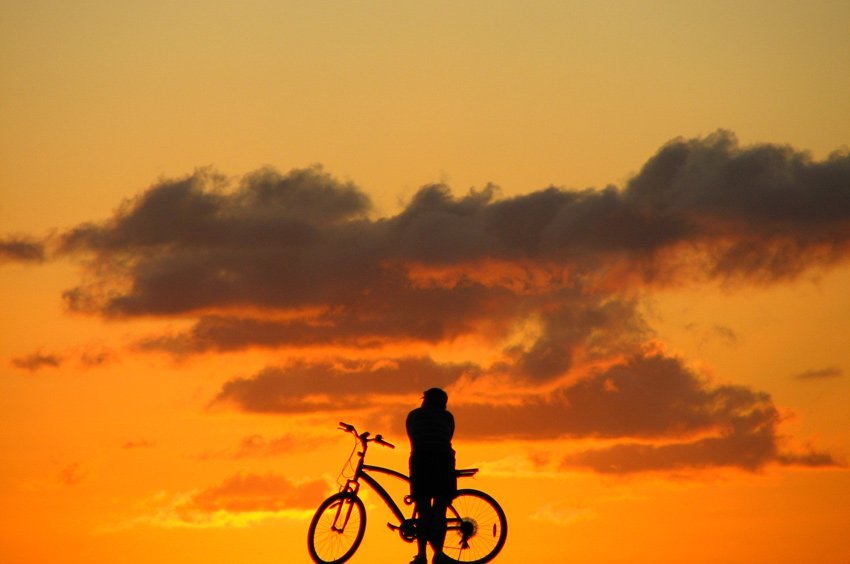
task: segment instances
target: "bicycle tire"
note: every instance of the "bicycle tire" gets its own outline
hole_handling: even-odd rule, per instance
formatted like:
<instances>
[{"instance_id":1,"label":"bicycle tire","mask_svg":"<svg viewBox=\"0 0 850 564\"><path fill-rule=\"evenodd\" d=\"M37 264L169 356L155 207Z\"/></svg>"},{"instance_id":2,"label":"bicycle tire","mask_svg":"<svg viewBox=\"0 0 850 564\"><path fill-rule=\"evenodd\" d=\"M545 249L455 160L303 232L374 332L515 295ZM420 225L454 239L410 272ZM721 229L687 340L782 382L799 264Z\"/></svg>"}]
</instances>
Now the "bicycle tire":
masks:
<instances>
[{"instance_id":1,"label":"bicycle tire","mask_svg":"<svg viewBox=\"0 0 850 564\"><path fill-rule=\"evenodd\" d=\"M354 493L342 492L333 495L326 499L318 508L310 524L308 531L308 550L311 557L316 564L340 564L351 558L358 548L365 534L366 520L366 514L363 502ZM342 525L342 530L337 530L333 527L335 523Z\"/></svg>"},{"instance_id":2,"label":"bicycle tire","mask_svg":"<svg viewBox=\"0 0 850 564\"><path fill-rule=\"evenodd\" d=\"M448 530L443 551L449 563L476 564L483 564L493 559L503 548L507 535L507 520L504 512L496 500L486 493L472 489L460 489L446 512L448 519L460 519L464 524L474 530L473 534L467 538L467 546L462 546L463 536L459 530Z\"/></svg>"}]
</instances>

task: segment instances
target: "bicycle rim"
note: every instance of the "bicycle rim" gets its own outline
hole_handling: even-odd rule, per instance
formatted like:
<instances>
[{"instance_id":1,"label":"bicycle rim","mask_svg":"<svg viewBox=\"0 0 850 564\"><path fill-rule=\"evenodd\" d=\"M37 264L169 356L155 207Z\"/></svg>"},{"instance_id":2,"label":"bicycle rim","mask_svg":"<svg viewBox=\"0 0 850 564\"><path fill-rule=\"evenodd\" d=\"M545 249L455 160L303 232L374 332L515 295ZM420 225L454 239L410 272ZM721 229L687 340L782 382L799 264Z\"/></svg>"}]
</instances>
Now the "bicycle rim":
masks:
<instances>
[{"instance_id":1,"label":"bicycle rim","mask_svg":"<svg viewBox=\"0 0 850 564\"><path fill-rule=\"evenodd\" d=\"M364 535L366 523L366 516L363 504L359 498L352 494L340 493L332 496L325 500L319 507L311 522L308 532L308 548L311 558L319 564L339 564L349 559L357 549Z\"/></svg>"},{"instance_id":2,"label":"bicycle rim","mask_svg":"<svg viewBox=\"0 0 850 564\"><path fill-rule=\"evenodd\" d=\"M467 489L460 490L447 511L447 519L460 519L460 531L454 523L450 523L443 549L444 553L451 561L469 564L482 564L491 560L499 553L505 543L507 532L507 522L504 512L496 501L489 495L476 490ZM461 530L467 531L465 536Z\"/></svg>"}]
</instances>

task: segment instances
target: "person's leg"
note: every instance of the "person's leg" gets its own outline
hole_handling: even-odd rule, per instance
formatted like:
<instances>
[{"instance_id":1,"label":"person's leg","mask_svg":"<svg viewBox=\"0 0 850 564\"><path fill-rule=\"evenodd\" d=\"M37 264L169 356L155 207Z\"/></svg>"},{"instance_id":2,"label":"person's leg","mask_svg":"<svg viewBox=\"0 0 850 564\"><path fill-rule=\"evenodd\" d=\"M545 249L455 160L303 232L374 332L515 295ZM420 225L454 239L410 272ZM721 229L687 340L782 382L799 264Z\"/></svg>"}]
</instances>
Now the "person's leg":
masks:
<instances>
[{"instance_id":1,"label":"person's leg","mask_svg":"<svg viewBox=\"0 0 850 564\"><path fill-rule=\"evenodd\" d=\"M431 509L431 536L430 541L433 549L436 555L442 555L447 529L446 512L451 500L446 497L439 497L434 500L433 506Z\"/></svg>"},{"instance_id":2,"label":"person's leg","mask_svg":"<svg viewBox=\"0 0 850 564\"><path fill-rule=\"evenodd\" d=\"M416 527L417 539L417 554L411 562L411 564L423 564L427 563L427 556L426 551L428 539L425 517L426 519L430 505L430 500L426 490L427 468L423 468L423 461L421 456L412 453L409 461L410 475L410 492L414 502L414 512L418 522Z\"/></svg>"},{"instance_id":3,"label":"person's leg","mask_svg":"<svg viewBox=\"0 0 850 564\"><path fill-rule=\"evenodd\" d=\"M415 500L415 508L419 521L417 527L417 541L418 553L413 562L419 560L425 563L427 558L426 549L429 537L430 521L430 499L421 498Z\"/></svg>"}]
</instances>

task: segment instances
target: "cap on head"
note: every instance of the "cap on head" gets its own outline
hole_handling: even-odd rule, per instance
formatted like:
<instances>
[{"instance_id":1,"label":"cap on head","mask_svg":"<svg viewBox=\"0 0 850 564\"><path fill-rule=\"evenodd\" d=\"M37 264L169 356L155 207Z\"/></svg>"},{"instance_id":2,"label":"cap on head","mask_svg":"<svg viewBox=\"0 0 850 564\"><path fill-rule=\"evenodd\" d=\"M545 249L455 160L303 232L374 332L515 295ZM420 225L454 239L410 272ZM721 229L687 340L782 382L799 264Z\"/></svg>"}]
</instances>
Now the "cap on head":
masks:
<instances>
[{"instance_id":1,"label":"cap on head","mask_svg":"<svg viewBox=\"0 0 850 564\"><path fill-rule=\"evenodd\" d=\"M447 393L443 390L439 388L432 388L425 391L423 395L423 405L445 409L447 405L448 397Z\"/></svg>"}]
</instances>

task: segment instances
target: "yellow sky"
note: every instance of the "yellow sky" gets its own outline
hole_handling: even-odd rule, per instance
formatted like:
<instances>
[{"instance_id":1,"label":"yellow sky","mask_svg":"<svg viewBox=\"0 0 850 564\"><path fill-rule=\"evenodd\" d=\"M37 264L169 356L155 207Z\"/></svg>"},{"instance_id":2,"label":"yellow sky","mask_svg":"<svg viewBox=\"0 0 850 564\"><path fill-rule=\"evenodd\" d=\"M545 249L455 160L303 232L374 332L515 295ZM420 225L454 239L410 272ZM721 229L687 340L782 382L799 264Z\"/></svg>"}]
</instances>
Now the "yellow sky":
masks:
<instances>
[{"instance_id":1,"label":"yellow sky","mask_svg":"<svg viewBox=\"0 0 850 564\"><path fill-rule=\"evenodd\" d=\"M501 500L511 524L506 548L495 562L848 562L850 418L844 405L850 391L850 322L846 150L850 137L850 6L845 2L374 2L370 3L216 2L0 2L0 241L45 242L44 261L0 260L0 554L7 563L308 562L305 539L308 518L322 497L268 510L271 498L308 491L317 479L333 484L351 445L334 428L340 417L388 435L400 448L370 453L376 463L404 469L406 440L395 425L430 376L448 384L458 420L456 447L460 464L483 468L473 483ZM191 185L237 227L267 226L264 206L238 199L266 185L244 176L267 165L286 175L318 163L330 177L308 176L305 183L339 205L357 207L350 194L367 194L374 206L344 215L295 198L286 205L324 228L337 246L280 265L281 293L260 274L278 270L247 247L231 256L201 224L183 233L141 211L139 195L161 193L204 166L231 178L219 194L198 174ZM687 168L693 195L670 205L684 214L657 232L636 213L583 229L571 214L571 190L591 187L574 216L589 217L607 203L599 190L616 184L621 212L659 181L645 165L679 136L701 165ZM756 142L805 152L801 193L822 188L804 208L737 201L736 182L706 173L718 153L737 167ZM477 231L431 217L404 223L427 207L420 187L431 182L451 186L454 201L431 194L434 209L497 221L519 241L540 226L499 205L550 198L562 209L563 238L522 258ZM581 383L623 392L622 384L654 376L648 366L666 367L692 394L677 418L654 425L651 399L630 404L636 420L620 424L593 415L610 407ZM674 458L676 444L694 445L742 416L724 400L767 415L748 438L765 431L778 446L749 469L737 446L717 457ZM371 496L366 540L352 562L405 562L414 552L383 526L390 514ZM511 413L511 401L546 411L560 399L589 401L541 423L519 410L520 436L484 437L490 413ZM384 379L366 394L328 391L316 378L338 378L338 368ZM177 263L208 271L190 290L154 284ZM144 237L173 236L161 248L126 245L132 210L145 220ZM620 456L618 472L598 463L614 445L636 454L635 443L657 449L649 462ZM253 511L226 505L244 492L245 476L261 483ZM420 367L409 388L390 379L397 367ZM491 199L462 198L490 183L501 188ZM570 342L566 364L542 352ZM290 263L324 276L288 279ZM700 238L677 230L678 219L694 219ZM273 343L260 340L262 331L290 331ZM728 148L718 128L733 132L739 145ZM328 396L348 406L337 412L322 406ZM204 326L220 331L218 340L197 337ZM87 302L62 299L74 287ZM223 505L218 512L200 504L207 498ZM265 410L256 402L269 397L279 403ZM713 182L731 188L716 197Z\"/></svg>"}]
</instances>

